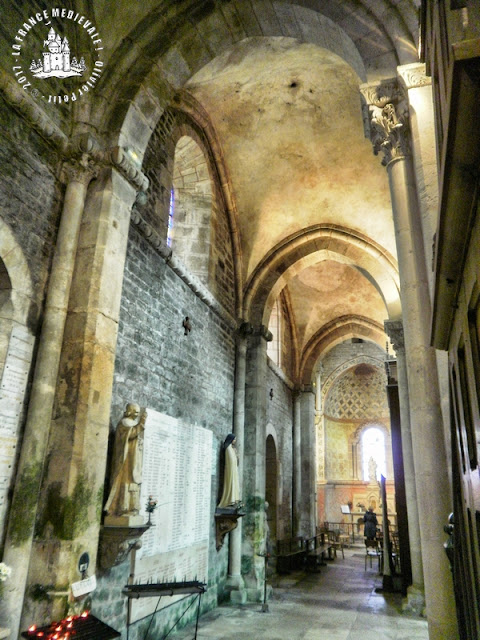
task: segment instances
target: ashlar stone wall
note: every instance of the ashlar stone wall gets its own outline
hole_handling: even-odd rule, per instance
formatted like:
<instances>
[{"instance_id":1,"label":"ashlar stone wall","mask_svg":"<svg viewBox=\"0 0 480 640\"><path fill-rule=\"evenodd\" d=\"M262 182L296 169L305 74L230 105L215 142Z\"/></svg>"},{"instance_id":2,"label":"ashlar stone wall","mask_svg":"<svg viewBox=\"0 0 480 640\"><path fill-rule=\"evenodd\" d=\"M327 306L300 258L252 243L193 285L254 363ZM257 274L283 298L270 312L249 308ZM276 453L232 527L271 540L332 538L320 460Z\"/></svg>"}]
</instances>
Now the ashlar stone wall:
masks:
<instances>
[{"instance_id":1,"label":"ashlar stone wall","mask_svg":"<svg viewBox=\"0 0 480 640\"><path fill-rule=\"evenodd\" d=\"M227 434L232 431L235 357L235 329L233 292L225 286L215 286L216 305L211 304L173 268L163 250L157 250L136 225L131 223L123 286L116 356L111 417L111 451L113 446L114 430L127 402L133 402L211 430L213 434L212 481L210 508L210 536L208 590L202 599L204 608L211 608L225 597L224 590L228 567L228 538L220 551L216 552L214 513L219 493L221 445ZM165 118L152 139L146 159L152 184L148 202L141 211L142 217L166 240L166 216L173 173L173 159L175 151L174 119ZM123 628L126 620L126 600L120 592L128 577L129 562L124 563L97 576L99 586L93 597L94 612L114 628ZM213 246L207 257L210 261L215 253L223 254L228 281L233 281L232 253L224 210L212 208L211 225L226 231L211 234ZM150 634L162 636L180 616L185 607L179 604L165 609L152 623ZM149 620L136 622L129 630L131 640L143 639ZM192 329L187 333L182 323L188 315ZM183 625L194 617L195 612L194 608L182 620ZM173 257L177 257L173 246Z\"/></svg>"},{"instance_id":2,"label":"ashlar stone wall","mask_svg":"<svg viewBox=\"0 0 480 640\"><path fill-rule=\"evenodd\" d=\"M277 368L269 358L267 370L267 432L273 434L276 446L277 461L276 514L273 509L269 509L269 518L276 518L275 526L270 525L270 530L276 532L278 540L292 535L292 482L293 457L292 434L293 406L292 385L278 367Z\"/></svg>"}]
</instances>

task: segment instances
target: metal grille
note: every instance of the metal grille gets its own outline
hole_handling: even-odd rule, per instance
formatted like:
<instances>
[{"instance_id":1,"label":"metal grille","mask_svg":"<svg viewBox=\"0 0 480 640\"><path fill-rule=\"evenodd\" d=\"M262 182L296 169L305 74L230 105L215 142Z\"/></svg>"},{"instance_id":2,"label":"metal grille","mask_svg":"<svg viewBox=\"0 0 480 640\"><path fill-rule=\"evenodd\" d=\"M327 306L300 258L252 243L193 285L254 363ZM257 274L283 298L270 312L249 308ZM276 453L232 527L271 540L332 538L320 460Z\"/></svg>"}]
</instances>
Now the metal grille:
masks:
<instances>
[{"instance_id":1,"label":"metal grille","mask_svg":"<svg viewBox=\"0 0 480 640\"><path fill-rule=\"evenodd\" d=\"M38 638L42 640L69 640L74 637L77 640L108 640L119 637L121 634L89 613L85 613L78 616L72 616L59 622L53 622L49 625L41 627L32 627L27 631L21 633L22 637L32 640Z\"/></svg>"}]
</instances>

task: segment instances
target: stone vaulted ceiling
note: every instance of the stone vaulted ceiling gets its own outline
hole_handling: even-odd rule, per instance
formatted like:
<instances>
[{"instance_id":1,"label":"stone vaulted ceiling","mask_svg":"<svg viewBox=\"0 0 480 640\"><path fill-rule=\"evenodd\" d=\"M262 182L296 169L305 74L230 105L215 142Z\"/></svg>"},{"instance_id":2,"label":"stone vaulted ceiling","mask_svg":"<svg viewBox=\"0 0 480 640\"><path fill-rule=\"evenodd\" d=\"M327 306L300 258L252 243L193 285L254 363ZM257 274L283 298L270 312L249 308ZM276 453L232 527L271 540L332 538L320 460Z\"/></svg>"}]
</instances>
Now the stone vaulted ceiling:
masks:
<instances>
[{"instance_id":1,"label":"stone vaulted ceiling","mask_svg":"<svg viewBox=\"0 0 480 640\"><path fill-rule=\"evenodd\" d=\"M104 100L96 115L99 131L118 131L118 123L135 121L137 105L149 117L151 130L161 113L160 98L180 92L198 103L216 138L228 174L237 237L239 290L244 296L243 310L248 316L256 304L261 309L258 316L265 324L275 299L283 291L288 296L298 352L297 360L318 358L329 345L329 335L366 338L384 346L383 320L399 316L398 278L396 274L396 254L387 175L365 134L359 86L364 83L395 76L397 66L418 61L418 0L300 0L285 2L270 0L165 1L149 0L138 3L97 1L90 8L104 34L105 48L113 63L98 96L106 95L111 86L115 100ZM141 158L148 138L141 133L129 143Z\"/></svg>"}]
</instances>

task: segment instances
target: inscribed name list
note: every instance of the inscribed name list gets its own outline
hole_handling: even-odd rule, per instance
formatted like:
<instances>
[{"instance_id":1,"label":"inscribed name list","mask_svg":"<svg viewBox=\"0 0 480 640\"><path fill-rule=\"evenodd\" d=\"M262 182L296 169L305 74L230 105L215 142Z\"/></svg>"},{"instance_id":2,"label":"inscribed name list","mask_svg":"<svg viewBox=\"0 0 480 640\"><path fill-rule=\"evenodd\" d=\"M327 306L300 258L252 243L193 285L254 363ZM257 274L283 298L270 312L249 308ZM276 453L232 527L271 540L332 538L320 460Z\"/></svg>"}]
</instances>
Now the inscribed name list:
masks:
<instances>
[{"instance_id":1,"label":"inscribed name list","mask_svg":"<svg viewBox=\"0 0 480 640\"><path fill-rule=\"evenodd\" d=\"M208 554L210 521L212 433L206 429L187 423L147 408L147 419L145 424L141 497L142 508L146 505L149 495L158 502L151 518L153 525L142 537L142 548L136 553L134 581L139 583L193 580L208 581ZM146 598L132 601L132 619L138 620L154 609L158 599ZM165 598L164 607L170 604L177 598Z\"/></svg>"}]
</instances>

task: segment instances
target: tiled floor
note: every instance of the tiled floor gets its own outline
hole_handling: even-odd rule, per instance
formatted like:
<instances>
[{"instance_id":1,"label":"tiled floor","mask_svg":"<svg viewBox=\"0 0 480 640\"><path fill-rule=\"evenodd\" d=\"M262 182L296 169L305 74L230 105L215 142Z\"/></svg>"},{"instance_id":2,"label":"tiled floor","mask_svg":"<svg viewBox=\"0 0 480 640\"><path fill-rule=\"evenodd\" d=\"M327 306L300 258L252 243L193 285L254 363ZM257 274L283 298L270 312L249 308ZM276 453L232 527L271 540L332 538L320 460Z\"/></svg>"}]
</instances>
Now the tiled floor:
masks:
<instances>
[{"instance_id":1,"label":"tiled floor","mask_svg":"<svg viewBox=\"0 0 480 640\"><path fill-rule=\"evenodd\" d=\"M345 549L345 560L340 556L317 573L297 573L272 579L273 593L268 603L268 612L262 612L262 604L250 604L240 607L222 606L200 617L197 640L365 640L372 637L376 640L428 640L427 620L411 617L401 613L401 594L376 593L375 589L382 586L382 579L376 572L375 565L365 571L363 549ZM195 628L191 626L168 637L177 640L193 640Z\"/></svg>"}]
</instances>

